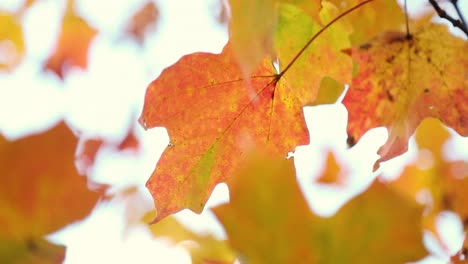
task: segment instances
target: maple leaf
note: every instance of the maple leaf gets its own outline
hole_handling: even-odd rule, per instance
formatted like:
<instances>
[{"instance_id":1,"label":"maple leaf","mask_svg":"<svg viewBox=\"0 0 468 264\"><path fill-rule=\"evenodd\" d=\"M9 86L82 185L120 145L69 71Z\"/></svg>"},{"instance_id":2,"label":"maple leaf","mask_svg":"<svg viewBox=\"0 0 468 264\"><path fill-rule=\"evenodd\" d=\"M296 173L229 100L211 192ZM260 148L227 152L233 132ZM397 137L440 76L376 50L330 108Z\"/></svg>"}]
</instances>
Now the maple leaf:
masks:
<instances>
[{"instance_id":1,"label":"maple leaf","mask_svg":"<svg viewBox=\"0 0 468 264\"><path fill-rule=\"evenodd\" d=\"M389 132L389 140L378 150L381 157L376 163L390 159L406 151L408 139L422 120L427 117L436 117L462 135L468 135L468 77L468 43L450 34L445 26L432 24L419 26L409 38L405 33L390 32L379 36L367 43L354 48L349 52L358 65L358 73L353 79L350 88L343 101L349 112L348 134L351 141L357 141L368 129L379 126L386 126Z\"/></svg>"},{"instance_id":2,"label":"maple leaf","mask_svg":"<svg viewBox=\"0 0 468 264\"><path fill-rule=\"evenodd\" d=\"M401 7L399 6L398 1L388 0L376 0L350 14L342 19L345 22L353 25L353 31L350 37L351 44L359 44L367 41L370 37L386 31L400 31L405 21L405 15ZM337 6L342 11L349 9L349 8L365 1L366 0L349 0L345 1L339 0L327 0Z\"/></svg>"},{"instance_id":3,"label":"maple leaf","mask_svg":"<svg viewBox=\"0 0 468 264\"><path fill-rule=\"evenodd\" d=\"M324 78L331 78L344 84L351 82L352 64L352 60L340 51L351 46L348 37L351 31L349 25L338 20L332 24L333 31L329 30L322 33L301 55L286 71L284 75L287 81L291 86L302 104L310 104L314 102L319 92L319 88L327 94L335 96L330 100L335 100L339 97L341 93L334 93L331 91L337 90L328 82L321 83ZM293 60L311 37L316 35L323 27L318 23L313 20L294 5L286 4L282 4L279 10L279 15L277 27L275 34L275 46L281 66ZM328 23L334 18L338 16L338 11L335 6L324 1L319 15L321 20Z\"/></svg>"},{"instance_id":4,"label":"maple leaf","mask_svg":"<svg viewBox=\"0 0 468 264\"><path fill-rule=\"evenodd\" d=\"M468 202L468 196L466 192L468 185L468 162L463 160L453 161L447 161L443 158L442 151L442 146L449 137L448 131L441 125L440 121L433 118L428 118L423 121L417 129L415 135L419 150L417 160L405 168L399 178L389 184L392 188L411 199L416 199L418 193L425 189L430 193L432 203L428 206L426 215L424 221L425 228L433 232L437 236L438 232L435 226L435 220L438 214L445 210L451 210L457 213L464 222L468 217L468 211L466 205Z\"/></svg>"},{"instance_id":5,"label":"maple leaf","mask_svg":"<svg viewBox=\"0 0 468 264\"><path fill-rule=\"evenodd\" d=\"M149 1L144 5L135 13L127 24L126 31L127 35L128 34L136 40L138 44L142 45L145 37L145 33L156 28L156 24L158 20L160 15L159 10L153 1Z\"/></svg>"},{"instance_id":6,"label":"maple leaf","mask_svg":"<svg viewBox=\"0 0 468 264\"><path fill-rule=\"evenodd\" d=\"M308 134L303 119L302 106L314 100L322 83L325 68L330 67L329 74L335 77L347 71L351 72L351 60L345 56L340 57L338 49L343 44L338 44L341 37L324 34L324 41L320 41L310 47L318 51L305 51L294 58L299 66L288 67L278 75L266 57L250 78L244 78L245 71L236 62L230 43L227 44L221 54L197 53L185 56L174 65L166 69L161 76L150 84L147 90L143 112L140 120L145 128L163 126L167 128L172 143L162 156L155 171L147 182L147 186L154 198L158 214L156 221L169 214L188 208L195 212L201 212L205 202L216 184L227 180L233 171L241 162L244 154L252 146L273 147L271 151L283 157L285 153L300 144L307 142ZM278 53L280 62L292 60L293 50L302 46L295 44L295 40L303 45L314 35L324 31L300 9L290 4L282 4L279 8L281 27L278 27L278 36L284 36L289 29L298 36L286 41L278 41ZM325 4L320 15L325 19L333 14L334 6ZM327 59L336 58L340 65L327 65ZM346 31L345 26L339 23L335 26L340 34ZM297 28L304 26L297 22L304 23L309 28L305 31ZM306 73L309 83L300 80ZM338 96L333 89L329 91ZM187 104L191 108L187 112ZM345 76L339 80L346 80Z\"/></svg>"},{"instance_id":7,"label":"maple leaf","mask_svg":"<svg viewBox=\"0 0 468 264\"><path fill-rule=\"evenodd\" d=\"M249 263L375 263L376 259L381 263L403 263L419 259L427 254L422 242L422 234L421 223L422 211L420 207L399 196L377 180L363 193L352 199L330 218L322 218L314 214L309 208L296 181L293 160L253 158L240 172L238 176L232 179L230 191L230 203L215 207L213 211L226 230L230 244Z\"/></svg>"},{"instance_id":8,"label":"maple leaf","mask_svg":"<svg viewBox=\"0 0 468 264\"><path fill-rule=\"evenodd\" d=\"M20 22L17 17L13 14L8 13L0 10L0 70L10 71L18 65L22 61L25 51L25 47L22 28Z\"/></svg>"},{"instance_id":9,"label":"maple leaf","mask_svg":"<svg viewBox=\"0 0 468 264\"><path fill-rule=\"evenodd\" d=\"M205 264L214 263L221 264L234 263L235 256L225 240L219 240L209 234L197 234L186 228L173 217L168 217L155 224L149 226L152 234L156 237L165 237L170 239L173 243L188 242L193 242L195 245L191 243L185 243L184 246L190 253L192 259L192 263L197 264ZM155 218L155 211L150 211L142 219L142 221L147 223Z\"/></svg>"},{"instance_id":10,"label":"maple leaf","mask_svg":"<svg viewBox=\"0 0 468 264\"><path fill-rule=\"evenodd\" d=\"M307 12L313 18L317 18L320 7L320 0L307 1L297 0L229 0L231 13L230 30L230 39L235 54L245 74L248 75L255 69L265 56L276 57L276 52L274 49L274 42L273 37L277 27L280 3L289 3L294 4ZM289 36L298 36L292 34Z\"/></svg>"},{"instance_id":11,"label":"maple leaf","mask_svg":"<svg viewBox=\"0 0 468 264\"><path fill-rule=\"evenodd\" d=\"M73 6L73 1L69 1L68 7L63 19L63 23L55 49L45 64L44 68L53 71L59 78L64 79L64 71L67 71L71 67L78 67L84 69L87 67L88 61L88 51L90 43L96 35L97 31L86 23L87 22L77 15L75 13Z\"/></svg>"},{"instance_id":12,"label":"maple leaf","mask_svg":"<svg viewBox=\"0 0 468 264\"><path fill-rule=\"evenodd\" d=\"M57 252L63 255L63 250L47 244L42 237L61 228L74 221L82 219L87 216L98 200L100 193L88 191L86 178L79 175L74 164L74 156L77 140L68 127L62 122L49 130L40 134L30 136L11 142L0 136L0 194L0 226L0 246L15 245L15 252L10 251L5 252L4 248L0 249L0 253L12 254L19 259L24 258L33 257L41 252L48 255L47 251L56 252L49 256L54 259ZM1 260L5 256L0 256Z\"/></svg>"},{"instance_id":13,"label":"maple leaf","mask_svg":"<svg viewBox=\"0 0 468 264\"><path fill-rule=\"evenodd\" d=\"M158 213L155 221L184 208L188 208L195 212L201 212L205 203L216 184L226 181L233 171L241 162L245 153L253 146L268 148L270 152L283 157L297 145L308 142L308 132L303 118L302 106L283 81L279 81L272 75L274 70L267 60L254 72L254 77L244 80L242 72L238 66L228 44L221 54L195 53L183 57L174 65L164 70L160 77L151 83L147 89L141 121L146 128L161 126L167 127L172 142L161 157L157 167L148 181L147 186L153 196Z\"/></svg>"}]
</instances>

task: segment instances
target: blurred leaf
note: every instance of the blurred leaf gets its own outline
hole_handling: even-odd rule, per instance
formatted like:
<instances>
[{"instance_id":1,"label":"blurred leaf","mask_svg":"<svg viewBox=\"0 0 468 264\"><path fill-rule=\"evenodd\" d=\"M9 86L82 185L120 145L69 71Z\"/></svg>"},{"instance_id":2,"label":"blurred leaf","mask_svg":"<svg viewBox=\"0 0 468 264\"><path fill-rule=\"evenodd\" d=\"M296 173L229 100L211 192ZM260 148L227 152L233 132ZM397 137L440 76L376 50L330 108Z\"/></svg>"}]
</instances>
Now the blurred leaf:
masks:
<instances>
[{"instance_id":1,"label":"blurred leaf","mask_svg":"<svg viewBox=\"0 0 468 264\"><path fill-rule=\"evenodd\" d=\"M165 237L176 243L185 242L181 244L190 252L194 264L209 264L213 263L224 264L233 263L235 258L233 253L225 241L219 240L208 234L203 235L192 232L181 224L173 217L168 217L155 224L150 225L149 228L155 237ZM143 217L142 221L149 222L153 220L156 215L154 211L149 212Z\"/></svg>"},{"instance_id":2,"label":"blurred leaf","mask_svg":"<svg viewBox=\"0 0 468 264\"><path fill-rule=\"evenodd\" d=\"M226 25L229 23L230 17L230 10L228 4L228 0L217 0L215 4L216 4L215 11L215 17L218 23L222 25Z\"/></svg>"},{"instance_id":3,"label":"blurred leaf","mask_svg":"<svg viewBox=\"0 0 468 264\"><path fill-rule=\"evenodd\" d=\"M74 156L77 140L68 127L63 122L45 132L10 142L0 136L0 209L0 240L3 246L14 244L16 248L25 254L37 254L35 244L42 250L43 245L46 251L52 249L55 253L55 246L47 245L41 242L44 235L54 232L75 221L81 220L88 215L95 205L99 197L99 193L88 191L86 178L79 175L75 167ZM7 249L0 249L1 252L9 254ZM5 257L0 255L0 263L6 263L1 260Z\"/></svg>"},{"instance_id":4,"label":"blurred leaf","mask_svg":"<svg viewBox=\"0 0 468 264\"><path fill-rule=\"evenodd\" d=\"M429 192L432 201L427 206L427 212L425 215L425 228L429 229L437 236L438 234L435 225L435 219L439 213L445 210L451 210L457 213L465 224L468 220L468 192L468 164L467 160L447 161L443 158L442 152L442 146L449 137L448 131L444 128L439 120L432 118L426 118L419 126L416 130L415 137L420 149L417 160L406 167L398 179L390 183L391 187L411 199L416 199L417 195L423 190Z\"/></svg>"},{"instance_id":5,"label":"blurred leaf","mask_svg":"<svg viewBox=\"0 0 468 264\"><path fill-rule=\"evenodd\" d=\"M279 0L229 0L231 12L230 31L230 40L234 53L246 75L249 75L258 65L265 56L265 55L275 57L273 47L273 36L277 20L278 12L277 8Z\"/></svg>"},{"instance_id":6,"label":"blurred leaf","mask_svg":"<svg viewBox=\"0 0 468 264\"><path fill-rule=\"evenodd\" d=\"M342 169L339 164L336 160L335 155L332 151L328 151L327 153L326 162L324 168L324 170L319 177L318 176L317 182L325 184L343 184L344 182L343 175L346 173L341 172Z\"/></svg>"},{"instance_id":7,"label":"blurred leaf","mask_svg":"<svg viewBox=\"0 0 468 264\"><path fill-rule=\"evenodd\" d=\"M140 145L139 139L138 138L135 133L134 129L130 128L126 135L118 145L117 147L119 151L132 150L136 151L139 149Z\"/></svg>"},{"instance_id":8,"label":"blurred leaf","mask_svg":"<svg viewBox=\"0 0 468 264\"><path fill-rule=\"evenodd\" d=\"M276 50L274 50L274 36L278 22L279 9L280 3L286 3L293 4L300 8L313 19L317 19L320 8L320 0L307 1L301 0L229 0L231 13L230 30L230 42L232 43L233 51L243 70L244 74L249 75L255 70L264 57L276 58ZM290 34L291 37L312 37L310 36L299 36L296 34ZM297 26L306 27L303 25L297 24ZM306 43L300 43L301 46Z\"/></svg>"},{"instance_id":9,"label":"blurred leaf","mask_svg":"<svg viewBox=\"0 0 468 264\"><path fill-rule=\"evenodd\" d=\"M350 37L350 41L355 45L368 41L369 39L382 32L389 31L400 31L405 22L405 16L401 7L399 6L398 1L392 0L376 0L342 18L343 22L349 23L353 25L353 32ZM342 12L364 1L365 0L328 0L340 9L340 12Z\"/></svg>"},{"instance_id":10,"label":"blurred leaf","mask_svg":"<svg viewBox=\"0 0 468 264\"><path fill-rule=\"evenodd\" d=\"M42 238L38 238L26 239L25 241L19 240L3 240L0 237L0 262L6 264L59 264L63 263L65 256L65 247L60 245L53 244Z\"/></svg>"},{"instance_id":11,"label":"blurred leaf","mask_svg":"<svg viewBox=\"0 0 468 264\"><path fill-rule=\"evenodd\" d=\"M345 87L344 87L343 83L340 83L333 79L329 77L324 77L321 81L320 83L320 87L318 92L317 97L312 103L308 104L310 106L314 106L326 104L334 104L343 93Z\"/></svg>"},{"instance_id":12,"label":"blurred leaf","mask_svg":"<svg viewBox=\"0 0 468 264\"><path fill-rule=\"evenodd\" d=\"M13 14L8 13L0 10L0 71L10 71L14 69L22 60L24 56L25 50L25 46L23 36L23 32L21 24L18 18Z\"/></svg>"},{"instance_id":13,"label":"blurred leaf","mask_svg":"<svg viewBox=\"0 0 468 264\"><path fill-rule=\"evenodd\" d=\"M87 139L83 141L80 145L77 155L77 161L79 162L80 166L82 166L85 171L91 167L95 162L96 156L99 151L105 142L104 139L100 138L90 138L92 139Z\"/></svg>"},{"instance_id":14,"label":"blurred leaf","mask_svg":"<svg viewBox=\"0 0 468 264\"><path fill-rule=\"evenodd\" d=\"M77 15L75 13L72 7L69 6L63 19L62 26L55 48L52 54L48 59L44 67L49 70L53 71L59 77L63 79L66 72L72 67L76 67L84 69L88 66L88 51L91 42L98 32L86 23L87 22Z\"/></svg>"},{"instance_id":15,"label":"blurred leaf","mask_svg":"<svg viewBox=\"0 0 468 264\"><path fill-rule=\"evenodd\" d=\"M363 193L352 199L339 210L336 215L329 218L321 218L310 211L296 181L294 168L292 160L276 159L254 158L231 183L230 203L214 208L214 212L225 228L231 245L247 263L377 263L401 263L418 260L427 254L422 242L422 234L421 223L422 211L420 207L399 196L384 185L376 181Z\"/></svg>"},{"instance_id":16,"label":"blurred leaf","mask_svg":"<svg viewBox=\"0 0 468 264\"><path fill-rule=\"evenodd\" d=\"M153 1L147 1L145 5L144 5L133 15L131 19L127 22L126 33L132 37L141 45L144 41L145 35L148 31L154 31L156 27L160 15L159 10L156 5Z\"/></svg>"},{"instance_id":17,"label":"blurred leaf","mask_svg":"<svg viewBox=\"0 0 468 264\"><path fill-rule=\"evenodd\" d=\"M101 149L105 146L109 146L113 148L117 152L130 150L131 151L138 151L140 147L140 143L138 137L136 136L134 128L130 127L127 132L124 138L119 141L110 140L110 139L102 137L90 138L82 138L79 144L77 152L77 160L81 169L81 166L85 171L91 167L95 162L96 156Z\"/></svg>"}]
</instances>

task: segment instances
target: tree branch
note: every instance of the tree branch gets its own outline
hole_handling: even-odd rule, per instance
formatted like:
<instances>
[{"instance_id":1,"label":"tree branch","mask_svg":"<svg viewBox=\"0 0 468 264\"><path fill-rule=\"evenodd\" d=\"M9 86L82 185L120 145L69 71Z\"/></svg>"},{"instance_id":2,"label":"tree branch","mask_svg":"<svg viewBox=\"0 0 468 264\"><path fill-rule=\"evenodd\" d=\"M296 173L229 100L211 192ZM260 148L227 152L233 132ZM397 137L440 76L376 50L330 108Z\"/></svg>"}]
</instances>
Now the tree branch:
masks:
<instances>
[{"instance_id":1,"label":"tree branch","mask_svg":"<svg viewBox=\"0 0 468 264\"><path fill-rule=\"evenodd\" d=\"M468 29L466 25L463 21L463 18L459 12L458 8L457 8L456 9L460 17L460 19L456 19L452 17L445 12L445 10L441 9L436 0L429 0L429 1L439 16L440 17L447 20L452 23L453 26L458 28L461 30L468 36ZM452 0L452 3L457 7L457 4L456 5L457 0Z\"/></svg>"},{"instance_id":2,"label":"tree branch","mask_svg":"<svg viewBox=\"0 0 468 264\"><path fill-rule=\"evenodd\" d=\"M467 25L468 26L461 11L460 10L458 4L458 0L451 0L451 2L455 9L459 17L459 18L464 25L466 29Z\"/></svg>"}]
</instances>

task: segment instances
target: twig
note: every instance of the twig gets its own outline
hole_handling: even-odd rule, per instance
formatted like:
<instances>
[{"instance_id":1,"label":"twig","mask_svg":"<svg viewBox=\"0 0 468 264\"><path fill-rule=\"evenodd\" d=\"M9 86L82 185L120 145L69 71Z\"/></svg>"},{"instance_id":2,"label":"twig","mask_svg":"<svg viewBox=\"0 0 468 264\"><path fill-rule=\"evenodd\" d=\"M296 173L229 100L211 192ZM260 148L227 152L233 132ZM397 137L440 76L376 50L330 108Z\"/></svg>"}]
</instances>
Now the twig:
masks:
<instances>
[{"instance_id":1,"label":"twig","mask_svg":"<svg viewBox=\"0 0 468 264\"><path fill-rule=\"evenodd\" d=\"M453 26L458 28L461 30L468 36L468 29L462 20L453 18L444 11L446 10L441 9L436 0L429 0L429 1L439 16L440 17L447 20L452 23Z\"/></svg>"},{"instance_id":2,"label":"twig","mask_svg":"<svg viewBox=\"0 0 468 264\"><path fill-rule=\"evenodd\" d=\"M464 25L466 29L467 25L466 20L465 20L463 15L460 10L458 4L458 0L451 0L451 2L455 9L459 17L459 18Z\"/></svg>"}]
</instances>

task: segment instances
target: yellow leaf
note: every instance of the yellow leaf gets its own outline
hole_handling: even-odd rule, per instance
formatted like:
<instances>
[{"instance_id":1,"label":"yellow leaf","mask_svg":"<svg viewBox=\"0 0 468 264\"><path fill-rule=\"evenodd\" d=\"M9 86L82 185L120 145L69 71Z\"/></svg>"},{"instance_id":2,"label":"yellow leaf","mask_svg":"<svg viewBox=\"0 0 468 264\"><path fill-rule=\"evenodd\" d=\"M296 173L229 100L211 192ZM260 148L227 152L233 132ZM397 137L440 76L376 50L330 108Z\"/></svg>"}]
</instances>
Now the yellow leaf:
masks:
<instances>
[{"instance_id":1,"label":"yellow leaf","mask_svg":"<svg viewBox=\"0 0 468 264\"><path fill-rule=\"evenodd\" d=\"M183 243L184 246L190 253L194 264L220 263L233 263L235 258L234 254L231 249L225 241L216 239L216 238L209 234L198 234L193 232L182 225L173 217L167 217L155 224L150 225L149 227L152 233L156 237L164 237L168 238L175 243L186 242L191 242L189 243ZM155 217L155 211L146 213L142 220L144 222L151 222Z\"/></svg>"},{"instance_id":2,"label":"yellow leaf","mask_svg":"<svg viewBox=\"0 0 468 264\"><path fill-rule=\"evenodd\" d=\"M393 32L387 32L366 43L352 49L351 56L358 62L358 74L354 77L349 89L343 101L349 112L348 134L352 141L356 141L369 129L380 126L386 126L389 132L389 138L379 151L381 157L377 164L401 154L407 150L408 139L422 120L427 117L434 117L439 119L445 124L464 136L468 135L468 78L468 42L454 36L449 33L446 26L425 23L421 26L417 26L411 36L407 37L405 33Z\"/></svg>"},{"instance_id":3,"label":"yellow leaf","mask_svg":"<svg viewBox=\"0 0 468 264\"><path fill-rule=\"evenodd\" d=\"M279 263L377 263L403 263L418 260L427 254L422 242L422 229L421 225L422 209L414 203L401 197L381 183L376 181L363 193L352 199L331 218L322 218L311 212L297 184L292 160L270 159L263 157L254 157L230 183L230 203L212 209L225 228L231 245L246 263Z\"/></svg>"},{"instance_id":4,"label":"yellow leaf","mask_svg":"<svg viewBox=\"0 0 468 264\"><path fill-rule=\"evenodd\" d=\"M0 70L10 71L16 67L22 60L24 56L25 48L23 37L23 33L20 22L14 14L7 13L0 10Z\"/></svg>"}]
</instances>

